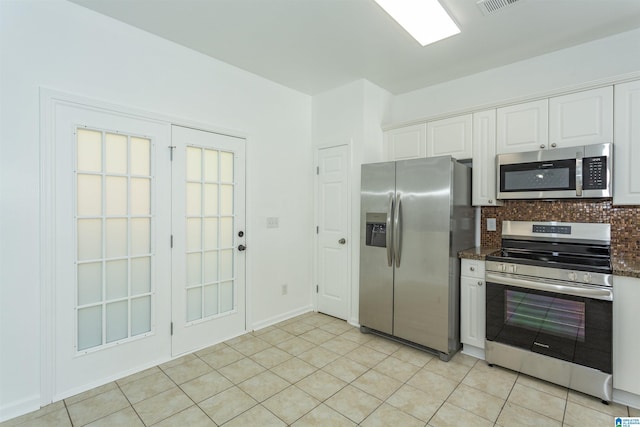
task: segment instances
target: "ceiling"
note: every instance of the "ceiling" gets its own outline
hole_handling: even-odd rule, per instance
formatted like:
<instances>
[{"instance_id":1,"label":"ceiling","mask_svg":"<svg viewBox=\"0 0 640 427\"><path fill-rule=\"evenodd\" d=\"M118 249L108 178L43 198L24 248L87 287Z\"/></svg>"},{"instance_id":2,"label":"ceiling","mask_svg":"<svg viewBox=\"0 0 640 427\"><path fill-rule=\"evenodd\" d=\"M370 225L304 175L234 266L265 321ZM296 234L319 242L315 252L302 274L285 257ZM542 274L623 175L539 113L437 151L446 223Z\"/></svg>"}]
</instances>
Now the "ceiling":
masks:
<instances>
[{"instance_id":1,"label":"ceiling","mask_svg":"<svg viewBox=\"0 0 640 427\"><path fill-rule=\"evenodd\" d=\"M398 94L490 69L528 58L640 27L640 0L493 0L513 3L485 16L473 0L441 0L461 29L460 34L425 47L421 46L414 40L372 0L69 0L81 5L296 90L312 95L364 78L394 94Z\"/></svg>"}]
</instances>

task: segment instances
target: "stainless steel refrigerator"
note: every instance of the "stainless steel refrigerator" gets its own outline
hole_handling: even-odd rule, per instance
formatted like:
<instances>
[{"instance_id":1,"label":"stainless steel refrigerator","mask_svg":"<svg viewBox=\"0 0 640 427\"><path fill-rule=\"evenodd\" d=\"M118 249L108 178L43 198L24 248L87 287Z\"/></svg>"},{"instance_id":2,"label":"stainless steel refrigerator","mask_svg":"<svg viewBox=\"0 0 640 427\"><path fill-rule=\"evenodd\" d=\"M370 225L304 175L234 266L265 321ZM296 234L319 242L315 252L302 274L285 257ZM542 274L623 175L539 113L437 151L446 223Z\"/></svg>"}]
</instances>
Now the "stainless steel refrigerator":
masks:
<instances>
[{"instance_id":1,"label":"stainless steel refrigerator","mask_svg":"<svg viewBox=\"0 0 640 427\"><path fill-rule=\"evenodd\" d=\"M448 360L460 348L459 317L459 266L458 251L474 246L475 236L474 210L471 205L471 169L448 156L443 156L363 165L361 172L361 216L359 308L359 319L362 332L378 332L413 343L437 352L442 360Z\"/></svg>"}]
</instances>

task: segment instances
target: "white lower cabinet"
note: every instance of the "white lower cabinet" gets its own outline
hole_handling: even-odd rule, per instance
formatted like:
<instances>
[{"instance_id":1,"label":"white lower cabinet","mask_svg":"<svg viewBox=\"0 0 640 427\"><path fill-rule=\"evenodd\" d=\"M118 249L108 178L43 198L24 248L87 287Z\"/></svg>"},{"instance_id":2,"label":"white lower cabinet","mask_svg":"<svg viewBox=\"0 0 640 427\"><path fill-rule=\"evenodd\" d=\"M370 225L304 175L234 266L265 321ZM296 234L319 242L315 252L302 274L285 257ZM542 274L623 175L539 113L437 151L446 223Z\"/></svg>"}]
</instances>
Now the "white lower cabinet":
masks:
<instances>
[{"instance_id":1,"label":"white lower cabinet","mask_svg":"<svg viewBox=\"0 0 640 427\"><path fill-rule=\"evenodd\" d=\"M640 333L638 329L638 304L640 300L640 279L620 276L615 276L613 285L614 289L613 314L613 388L634 395L640 399Z\"/></svg>"},{"instance_id":2,"label":"white lower cabinet","mask_svg":"<svg viewBox=\"0 0 640 427\"><path fill-rule=\"evenodd\" d=\"M478 358L484 359L485 335L485 297L486 293L485 288L485 261L477 260L461 259L461 280L460 287L461 291L460 304L460 331L461 341L463 345L463 352Z\"/></svg>"}]
</instances>

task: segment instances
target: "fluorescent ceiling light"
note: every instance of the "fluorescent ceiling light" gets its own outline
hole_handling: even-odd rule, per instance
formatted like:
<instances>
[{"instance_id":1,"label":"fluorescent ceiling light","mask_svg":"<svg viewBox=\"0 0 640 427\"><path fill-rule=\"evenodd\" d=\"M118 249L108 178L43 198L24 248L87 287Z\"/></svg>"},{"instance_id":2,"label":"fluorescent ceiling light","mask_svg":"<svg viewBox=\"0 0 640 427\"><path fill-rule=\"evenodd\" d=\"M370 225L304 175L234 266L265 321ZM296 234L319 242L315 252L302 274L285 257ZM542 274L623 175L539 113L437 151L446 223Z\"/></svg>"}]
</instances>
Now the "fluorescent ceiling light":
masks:
<instances>
[{"instance_id":1,"label":"fluorescent ceiling light","mask_svg":"<svg viewBox=\"0 0 640 427\"><path fill-rule=\"evenodd\" d=\"M423 46L427 45L451 36L460 33L460 30L445 10L441 5L438 0L374 0L381 7L409 33L413 37Z\"/></svg>"}]
</instances>

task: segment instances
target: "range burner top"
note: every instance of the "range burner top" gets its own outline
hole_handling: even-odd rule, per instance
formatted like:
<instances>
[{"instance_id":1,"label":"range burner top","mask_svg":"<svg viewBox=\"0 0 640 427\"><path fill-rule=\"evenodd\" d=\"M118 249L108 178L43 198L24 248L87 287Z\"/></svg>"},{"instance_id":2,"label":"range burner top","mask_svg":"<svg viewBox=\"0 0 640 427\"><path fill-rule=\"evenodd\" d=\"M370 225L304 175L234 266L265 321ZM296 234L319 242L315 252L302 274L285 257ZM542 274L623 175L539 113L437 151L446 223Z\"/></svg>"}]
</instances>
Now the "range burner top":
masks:
<instances>
[{"instance_id":1,"label":"range burner top","mask_svg":"<svg viewBox=\"0 0 640 427\"><path fill-rule=\"evenodd\" d=\"M543 222L503 221L503 231L502 248L500 253L487 256L486 260L504 263L510 263L568 270L574 270L607 274L612 273L610 250L610 224L602 224Z\"/></svg>"}]
</instances>

